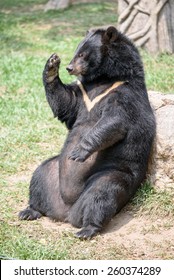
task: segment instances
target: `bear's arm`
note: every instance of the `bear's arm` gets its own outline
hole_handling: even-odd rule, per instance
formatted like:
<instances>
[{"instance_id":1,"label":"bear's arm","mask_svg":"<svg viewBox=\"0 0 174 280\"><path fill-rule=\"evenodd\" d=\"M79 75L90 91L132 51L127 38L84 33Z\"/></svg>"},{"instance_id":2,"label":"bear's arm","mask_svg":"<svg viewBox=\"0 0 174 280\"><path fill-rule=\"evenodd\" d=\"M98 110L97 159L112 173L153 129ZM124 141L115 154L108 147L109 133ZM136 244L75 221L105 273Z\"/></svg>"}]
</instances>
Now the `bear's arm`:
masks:
<instances>
[{"instance_id":1,"label":"bear's arm","mask_svg":"<svg viewBox=\"0 0 174 280\"><path fill-rule=\"evenodd\" d=\"M46 96L48 102L53 112L54 116L58 118L61 122L65 122L66 125L68 129L71 129L76 119L77 114L78 110L79 104L77 96L77 85L75 84L67 85L63 84L59 76L59 72L60 58L55 54L53 54L48 60L45 66L43 73L43 83L45 88Z\"/></svg>"},{"instance_id":2,"label":"bear's arm","mask_svg":"<svg viewBox=\"0 0 174 280\"><path fill-rule=\"evenodd\" d=\"M75 147L69 158L73 160L82 162L86 160L90 155L97 151L103 150L115 144L121 140L124 139L128 131L126 122L124 118L124 117L119 114L113 117L109 116L104 116L97 122L95 126L91 128L89 132L83 137L78 146Z\"/></svg>"},{"instance_id":3,"label":"bear's arm","mask_svg":"<svg viewBox=\"0 0 174 280\"><path fill-rule=\"evenodd\" d=\"M47 84L45 84L46 97L49 104L53 112L54 116L58 118L61 122L65 122L66 125L68 129L72 129L71 128L76 120L78 110L79 106L78 98L77 97L75 85L66 85L62 83L59 77L56 77L51 83Z\"/></svg>"}]
</instances>

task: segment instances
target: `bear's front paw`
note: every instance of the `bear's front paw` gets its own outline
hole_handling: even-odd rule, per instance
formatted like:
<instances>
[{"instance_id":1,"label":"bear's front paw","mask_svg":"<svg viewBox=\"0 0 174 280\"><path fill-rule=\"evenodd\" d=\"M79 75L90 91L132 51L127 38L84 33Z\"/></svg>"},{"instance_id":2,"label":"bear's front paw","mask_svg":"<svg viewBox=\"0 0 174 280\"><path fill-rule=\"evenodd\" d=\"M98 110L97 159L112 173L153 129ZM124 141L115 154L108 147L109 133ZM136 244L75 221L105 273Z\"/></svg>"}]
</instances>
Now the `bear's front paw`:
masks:
<instances>
[{"instance_id":1,"label":"bear's front paw","mask_svg":"<svg viewBox=\"0 0 174 280\"><path fill-rule=\"evenodd\" d=\"M74 149L68 158L77 162L84 162L89 156L89 155L88 151L85 150L79 147L75 149Z\"/></svg>"},{"instance_id":2,"label":"bear's front paw","mask_svg":"<svg viewBox=\"0 0 174 280\"><path fill-rule=\"evenodd\" d=\"M59 57L55 52L54 54L52 54L50 58L48 60L46 65L47 65L49 69L54 68L58 69L58 65L59 66L61 61Z\"/></svg>"},{"instance_id":3,"label":"bear's front paw","mask_svg":"<svg viewBox=\"0 0 174 280\"><path fill-rule=\"evenodd\" d=\"M43 77L44 81L48 82L48 83L53 81L56 76L57 78L59 66L61 61L58 55L54 53L55 54L52 54L50 58L48 60L45 66L44 72L43 73Z\"/></svg>"}]
</instances>

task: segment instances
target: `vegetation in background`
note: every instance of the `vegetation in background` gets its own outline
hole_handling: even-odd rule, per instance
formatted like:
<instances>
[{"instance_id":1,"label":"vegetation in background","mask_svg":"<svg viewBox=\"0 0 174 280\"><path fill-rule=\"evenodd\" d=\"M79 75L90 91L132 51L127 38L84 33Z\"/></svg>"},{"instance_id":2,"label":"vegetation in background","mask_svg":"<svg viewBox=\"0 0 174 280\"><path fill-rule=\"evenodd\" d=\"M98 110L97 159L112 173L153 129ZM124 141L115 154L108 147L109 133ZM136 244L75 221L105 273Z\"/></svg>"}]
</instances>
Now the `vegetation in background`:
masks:
<instances>
[{"instance_id":1,"label":"vegetation in background","mask_svg":"<svg viewBox=\"0 0 174 280\"><path fill-rule=\"evenodd\" d=\"M51 54L55 52L59 54L62 60L60 74L63 81L68 83L75 79L69 76L65 68L72 57L77 45L86 32L91 26L114 25L117 19L115 1L97 3L77 4L64 11L50 11L44 14L43 7L47 1L43 0L5 0L1 0L0 5L0 87L0 151L1 155L0 168L0 193L1 215L0 221L1 225L0 238L0 256L24 259L74 259L131 258L131 250L126 249L115 245L113 253L113 245L107 246L105 251L95 250L102 237L98 237L90 241L79 241L68 231L60 231L56 228L45 227L43 222L35 221L30 223L18 221L17 213L27 205L28 191L28 184L32 173L38 164L45 159L57 154L61 148L67 132L64 126L54 119L46 100L42 83L42 71L46 61ZM145 51L141 51L142 56L145 66L147 85L149 89L160 91L165 93L174 92L173 86L174 68L173 70L174 56L164 54L157 57L151 57ZM173 196L164 191L156 192L148 185L142 188L129 206L131 210L136 209L136 213L149 215L153 213L154 218L159 213L163 216L167 215L171 216L174 212L173 205ZM156 212L151 210L155 208Z\"/></svg>"}]
</instances>

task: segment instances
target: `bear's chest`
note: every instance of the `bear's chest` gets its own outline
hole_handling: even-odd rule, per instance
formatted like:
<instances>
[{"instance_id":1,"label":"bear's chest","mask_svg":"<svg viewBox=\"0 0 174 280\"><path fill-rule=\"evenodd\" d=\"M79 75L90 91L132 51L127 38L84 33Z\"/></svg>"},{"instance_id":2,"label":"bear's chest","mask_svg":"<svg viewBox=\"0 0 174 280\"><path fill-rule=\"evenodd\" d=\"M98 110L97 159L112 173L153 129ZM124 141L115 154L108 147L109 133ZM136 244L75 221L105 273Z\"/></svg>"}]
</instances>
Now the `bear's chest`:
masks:
<instances>
[{"instance_id":1,"label":"bear's chest","mask_svg":"<svg viewBox=\"0 0 174 280\"><path fill-rule=\"evenodd\" d=\"M116 96L115 97L116 94L115 89L124 82L119 81L112 84L94 85L83 85L80 81L76 81L81 93L80 108L79 113L77 119L82 121L82 119L89 122L90 120L95 121L99 121L97 120L101 117L104 110L108 110L109 107L114 100Z\"/></svg>"}]
</instances>

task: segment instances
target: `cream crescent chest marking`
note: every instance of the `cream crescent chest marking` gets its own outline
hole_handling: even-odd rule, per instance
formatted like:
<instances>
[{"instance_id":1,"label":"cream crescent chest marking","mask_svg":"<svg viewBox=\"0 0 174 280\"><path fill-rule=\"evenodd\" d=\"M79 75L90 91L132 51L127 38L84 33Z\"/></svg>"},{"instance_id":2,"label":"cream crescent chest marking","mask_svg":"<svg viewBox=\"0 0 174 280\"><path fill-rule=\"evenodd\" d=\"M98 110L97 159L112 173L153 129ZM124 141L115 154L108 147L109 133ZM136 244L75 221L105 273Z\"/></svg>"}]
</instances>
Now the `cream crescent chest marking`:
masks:
<instances>
[{"instance_id":1,"label":"cream crescent chest marking","mask_svg":"<svg viewBox=\"0 0 174 280\"><path fill-rule=\"evenodd\" d=\"M117 89L116 88L124 83L123 81L119 81L115 82L112 86L105 90L103 93L96 97L91 101L88 96L87 93L84 88L82 84L79 80L77 80L77 84L79 87L82 93L84 102L89 113L91 110L95 105L96 104L105 96L110 93L113 89Z\"/></svg>"}]
</instances>

